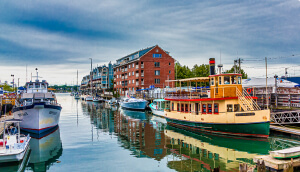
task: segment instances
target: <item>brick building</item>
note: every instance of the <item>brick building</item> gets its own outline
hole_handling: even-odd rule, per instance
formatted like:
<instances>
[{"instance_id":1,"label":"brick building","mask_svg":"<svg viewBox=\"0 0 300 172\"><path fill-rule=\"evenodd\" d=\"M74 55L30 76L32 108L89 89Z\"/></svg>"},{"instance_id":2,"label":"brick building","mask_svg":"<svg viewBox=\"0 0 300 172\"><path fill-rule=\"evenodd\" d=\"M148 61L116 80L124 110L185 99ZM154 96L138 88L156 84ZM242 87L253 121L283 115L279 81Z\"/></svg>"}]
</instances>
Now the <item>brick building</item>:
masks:
<instances>
[{"instance_id":1,"label":"brick building","mask_svg":"<svg viewBox=\"0 0 300 172\"><path fill-rule=\"evenodd\" d=\"M165 80L175 80L175 74L174 65L175 61L169 54L169 52L165 51L157 45L155 46L137 51L133 53L122 58L118 59L114 67L114 90L122 96L128 93L130 94L134 94L136 90L148 88L152 85L155 87L162 88L166 86Z\"/></svg>"}]
</instances>

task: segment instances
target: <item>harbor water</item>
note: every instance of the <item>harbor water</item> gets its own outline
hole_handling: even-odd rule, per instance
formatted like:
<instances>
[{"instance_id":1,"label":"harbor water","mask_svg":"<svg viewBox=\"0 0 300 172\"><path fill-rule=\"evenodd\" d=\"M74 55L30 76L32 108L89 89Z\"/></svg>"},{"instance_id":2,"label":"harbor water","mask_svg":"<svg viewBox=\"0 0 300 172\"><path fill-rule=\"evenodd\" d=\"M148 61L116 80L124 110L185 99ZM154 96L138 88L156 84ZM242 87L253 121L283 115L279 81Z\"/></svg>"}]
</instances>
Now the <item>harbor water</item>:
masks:
<instances>
[{"instance_id":1,"label":"harbor water","mask_svg":"<svg viewBox=\"0 0 300 172\"><path fill-rule=\"evenodd\" d=\"M247 163L250 167L254 167L253 157L257 155L264 155L273 150L277 150L296 146L300 146L299 138L283 136L277 133L273 134L267 139L241 138L216 135L212 135L207 133L197 134L167 126L165 119L152 115L151 112L145 112L125 110L118 109L117 107L107 108L103 103L89 102L78 100L68 94L57 94L58 102L62 104L62 109L59 126L41 136L31 135L32 139L30 143L31 151L29 155L19 164L8 164L0 167L0 171L17 171L19 168L22 171L208 171L212 168L220 167L221 171L238 171L239 163Z\"/></svg>"}]
</instances>

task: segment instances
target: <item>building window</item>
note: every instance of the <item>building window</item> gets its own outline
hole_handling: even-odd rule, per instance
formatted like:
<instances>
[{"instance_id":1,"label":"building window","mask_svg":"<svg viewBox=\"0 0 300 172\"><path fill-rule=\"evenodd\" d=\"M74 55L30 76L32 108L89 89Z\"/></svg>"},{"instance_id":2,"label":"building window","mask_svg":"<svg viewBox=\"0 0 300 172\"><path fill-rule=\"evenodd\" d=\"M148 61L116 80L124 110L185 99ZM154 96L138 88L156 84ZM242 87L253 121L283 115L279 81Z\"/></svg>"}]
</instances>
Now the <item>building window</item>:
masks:
<instances>
[{"instance_id":1,"label":"building window","mask_svg":"<svg viewBox=\"0 0 300 172\"><path fill-rule=\"evenodd\" d=\"M158 76L160 75L160 70L155 70L155 75Z\"/></svg>"},{"instance_id":2,"label":"building window","mask_svg":"<svg viewBox=\"0 0 300 172\"><path fill-rule=\"evenodd\" d=\"M131 84L131 80L129 80L129 84Z\"/></svg>"},{"instance_id":3,"label":"building window","mask_svg":"<svg viewBox=\"0 0 300 172\"><path fill-rule=\"evenodd\" d=\"M214 113L218 113L217 114L219 113L219 108L218 104L215 103L214 106Z\"/></svg>"},{"instance_id":4,"label":"building window","mask_svg":"<svg viewBox=\"0 0 300 172\"><path fill-rule=\"evenodd\" d=\"M128 65L129 70L131 67L131 65Z\"/></svg>"},{"instance_id":5,"label":"building window","mask_svg":"<svg viewBox=\"0 0 300 172\"><path fill-rule=\"evenodd\" d=\"M169 61L169 66L171 66L171 63Z\"/></svg>"},{"instance_id":6,"label":"building window","mask_svg":"<svg viewBox=\"0 0 300 172\"><path fill-rule=\"evenodd\" d=\"M134 63L133 62L132 67L134 67Z\"/></svg>"},{"instance_id":7,"label":"building window","mask_svg":"<svg viewBox=\"0 0 300 172\"><path fill-rule=\"evenodd\" d=\"M160 79L155 79L155 84L159 84L160 83Z\"/></svg>"},{"instance_id":8,"label":"building window","mask_svg":"<svg viewBox=\"0 0 300 172\"><path fill-rule=\"evenodd\" d=\"M117 68L117 73L119 70L119 68Z\"/></svg>"},{"instance_id":9,"label":"building window","mask_svg":"<svg viewBox=\"0 0 300 172\"><path fill-rule=\"evenodd\" d=\"M171 74L171 71L169 71L169 74Z\"/></svg>"},{"instance_id":10,"label":"building window","mask_svg":"<svg viewBox=\"0 0 300 172\"><path fill-rule=\"evenodd\" d=\"M157 50L156 48L156 52L159 52L158 48Z\"/></svg>"},{"instance_id":11,"label":"building window","mask_svg":"<svg viewBox=\"0 0 300 172\"><path fill-rule=\"evenodd\" d=\"M154 62L155 67L160 67L160 62Z\"/></svg>"},{"instance_id":12,"label":"building window","mask_svg":"<svg viewBox=\"0 0 300 172\"><path fill-rule=\"evenodd\" d=\"M120 78L118 76L117 74L117 78Z\"/></svg>"},{"instance_id":13,"label":"building window","mask_svg":"<svg viewBox=\"0 0 300 172\"><path fill-rule=\"evenodd\" d=\"M233 112L233 109L232 104L228 104L227 107L227 112Z\"/></svg>"},{"instance_id":14,"label":"building window","mask_svg":"<svg viewBox=\"0 0 300 172\"><path fill-rule=\"evenodd\" d=\"M162 54L153 54L153 58L161 58L162 56Z\"/></svg>"},{"instance_id":15,"label":"building window","mask_svg":"<svg viewBox=\"0 0 300 172\"><path fill-rule=\"evenodd\" d=\"M134 76L134 70L132 73L132 76Z\"/></svg>"},{"instance_id":16,"label":"building window","mask_svg":"<svg viewBox=\"0 0 300 172\"><path fill-rule=\"evenodd\" d=\"M132 80L133 85L134 84L134 80Z\"/></svg>"},{"instance_id":17,"label":"building window","mask_svg":"<svg viewBox=\"0 0 300 172\"><path fill-rule=\"evenodd\" d=\"M131 76L131 72L127 73L130 75L128 76Z\"/></svg>"}]
</instances>

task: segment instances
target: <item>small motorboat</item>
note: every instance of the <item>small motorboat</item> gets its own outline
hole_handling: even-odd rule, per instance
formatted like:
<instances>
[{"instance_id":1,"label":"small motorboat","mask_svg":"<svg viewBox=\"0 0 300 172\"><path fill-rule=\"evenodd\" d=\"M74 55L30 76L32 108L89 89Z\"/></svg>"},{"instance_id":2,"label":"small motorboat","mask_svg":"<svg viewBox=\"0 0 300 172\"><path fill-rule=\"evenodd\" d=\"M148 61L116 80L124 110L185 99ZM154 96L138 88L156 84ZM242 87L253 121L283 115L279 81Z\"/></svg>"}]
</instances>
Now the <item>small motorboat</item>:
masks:
<instances>
[{"instance_id":1,"label":"small motorboat","mask_svg":"<svg viewBox=\"0 0 300 172\"><path fill-rule=\"evenodd\" d=\"M85 100L88 101L93 101L93 96L88 95L88 96L85 97Z\"/></svg>"},{"instance_id":2,"label":"small motorboat","mask_svg":"<svg viewBox=\"0 0 300 172\"><path fill-rule=\"evenodd\" d=\"M147 101L143 99L130 98L126 98L124 99L123 99L120 105L122 108L134 110L145 110L147 105L148 101Z\"/></svg>"},{"instance_id":3,"label":"small motorboat","mask_svg":"<svg viewBox=\"0 0 300 172\"><path fill-rule=\"evenodd\" d=\"M20 122L22 122L22 120L18 119L12 119L3 121L0 122L4 124L5 127L7 122L15 124L8 129L3 130L3 139L0 139L0 165L1 163L14 162L18 162L22 160L25 156L30 148L29 144L30 140L29 134L26 136L22 136L20 133Z\"/></svg>"}]
</instances>

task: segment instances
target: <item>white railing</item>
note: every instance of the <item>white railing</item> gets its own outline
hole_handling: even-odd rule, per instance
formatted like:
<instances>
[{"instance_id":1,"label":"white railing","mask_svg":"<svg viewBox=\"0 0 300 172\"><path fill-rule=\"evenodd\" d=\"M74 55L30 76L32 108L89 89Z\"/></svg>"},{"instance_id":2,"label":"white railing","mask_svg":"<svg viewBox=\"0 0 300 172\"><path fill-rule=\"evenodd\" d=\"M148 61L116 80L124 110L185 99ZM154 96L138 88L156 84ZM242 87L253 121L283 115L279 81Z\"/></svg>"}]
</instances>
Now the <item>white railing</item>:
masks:
<instances>
[{"instance_id":1,"label":"white railing","mask_svg":"<svg viewBox=\"0 0 300 172\"><path fill-rule=\"evenodd\" d=\"M125 71L128 71L127 67L126 69L125 67Z\"/></svg>"},{"instance_id":2,"label":"white railing","mask_svg":"<svg viewBox=\"0 0 300 172\"><path fill-rule=\"evenodd\" d=\"M136 77L139 77L139 74L137 72Z\"/></svg>"},{"instance_id":3,"label":"white railing","mask_svg":"<svg viewBox=\"0 0 300 172\"><path fill-rule=\"evenodd\" d=\"M139 82L136 82L136 86L140 85L139 84Z\"/></svg>"},{"instance_id":4,"label":"white railing","mask_svg":"<svg viewBox=\"0 0 300 172\"><path fill-rule=\"evenodd\" d=\"M141 82L141 85L144 85L144 82Z\"/></svg>"},{"instance_id":5,"label":"white railing","mask_svg":"<svg viewBox=\"0 0 300 172\"><path fill-rule=\"evenodd\" d=\"M144 68L144 64L141 64L141 68Z\"/></svg>"},{"instance_id":6,"label":"white railing","mask_svg":"<svg viewBox=\"0 0 300 172\"><path fill-rule=\"evenodd\" d=\"M244 88L242 92L238 89L236 89L236 93L238 97L239 101L239 103L243 108L245 110L249 111L253 110L251 111L261 110L260 108L255 101L253 101L252 97L248 94L246 90Z\"/></svg>"},{"instance_id":7,"label":"white railing","mask_svg":"<svg viewBox=\"0 0 300 172\"><path fill-rule=\"evenodd\" d=\"M139 69L139 67L140 66L136 65L136 69Z\"/></svg>"},{"instance_id":8,"label":"white railing","mask_svg":"<svg viewBox=\"0 0 300 172\"><path fill-rule=\"evenodd\" d=\"M141 73L141 77L144 77L144 73Z\"/></svg>"}]
</instances>

